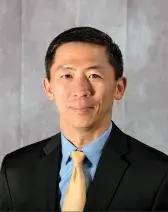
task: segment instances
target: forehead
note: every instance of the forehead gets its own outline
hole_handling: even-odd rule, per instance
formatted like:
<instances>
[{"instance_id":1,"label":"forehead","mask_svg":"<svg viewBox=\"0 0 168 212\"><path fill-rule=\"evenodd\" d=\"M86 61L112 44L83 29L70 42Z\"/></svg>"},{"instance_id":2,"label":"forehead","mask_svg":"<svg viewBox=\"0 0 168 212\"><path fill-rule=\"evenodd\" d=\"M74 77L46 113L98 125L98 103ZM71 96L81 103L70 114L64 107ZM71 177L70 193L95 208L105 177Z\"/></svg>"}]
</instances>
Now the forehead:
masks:
<instances>
[{"instance_id":1,"label":"forehead","mask_svg":"<svg viewBox=\"0 0 168 212\"><path fill-rule=\"evenodd\" d=\"M55 59L58 60L64 60L85 61L98 61L102 62L104 61L108 61L107 53L106 51L106 47L100 45L87 43L79 42L68 42L70 43L63 44L59 47L58 48L55 55Z\"/></svg>"}]
</instances>

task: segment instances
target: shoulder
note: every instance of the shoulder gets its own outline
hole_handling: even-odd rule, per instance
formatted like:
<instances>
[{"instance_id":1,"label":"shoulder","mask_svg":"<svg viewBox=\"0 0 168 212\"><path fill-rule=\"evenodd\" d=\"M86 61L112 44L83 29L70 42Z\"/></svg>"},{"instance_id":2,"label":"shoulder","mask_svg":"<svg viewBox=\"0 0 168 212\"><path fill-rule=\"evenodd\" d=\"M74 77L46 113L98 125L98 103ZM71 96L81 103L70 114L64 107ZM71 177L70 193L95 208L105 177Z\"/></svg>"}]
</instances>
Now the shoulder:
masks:
<instances>
[{"instance_id":1,"label":"shoulder","mask_svg":"<svg viewBox=\"0 0 168 212\"><path fill-rule=\"evenodd\" d=\"M26 162L30 162L30 163L34 161L34 162L39 159L45 154L44 149L46 146L46 145L50 143L50 141L58 142L58 139L57 139L60 133L58 133L52 136L37 142L31 144L24 147L18 149L6 155L3 159L2 163L13 164L13 165L17 163L19 164Z\"/></svg>"},{"instance_id":2,"label":"shoulder","mask_svg":"<svg viewBox=\"0 0 168 212\"><path fill-rule=\"evenodd\" d=\"M129 135L125 134L129 148L130 152L127 156L128 160L130 161L138 167L140 166L144 168L143 169L153 170L157 171L166 172L168 173L168 155L160 151L155 148L148 145L134 138Z\"/></svg>"},{"instance_id":3,"label":"shoulder","mask_svg":"<svg viewBox=\"0 0 168 212\"><path fill-rule=\"evenodd\" d=\"M128 138L127 139L129 144L133 151L138 154L138 153L149 158L149 157L154 159L167 160L168 160L168 155L153 147L147 144L146 144L139 140L127 134L124 135Z\"/></svg>"},{"instance_id":4,"label":"shoulder","mask_svg":"<svg viewBox=\"0 0 168 212\"><path fill-rule=\"evenodd\" d=\"M138 159L144 161L155 161L168 162L168 155L153 147L149 145L144 143L145 142L138 140L140 139L135 138L130 135L126 133L113 123L113 129L115 136L117 139L117 143L119 142L119 145L126 145L128 150L128 155L130 155L130 158ZM120 139L122 141L119 141Z\"/></svg>"}]
</instances>

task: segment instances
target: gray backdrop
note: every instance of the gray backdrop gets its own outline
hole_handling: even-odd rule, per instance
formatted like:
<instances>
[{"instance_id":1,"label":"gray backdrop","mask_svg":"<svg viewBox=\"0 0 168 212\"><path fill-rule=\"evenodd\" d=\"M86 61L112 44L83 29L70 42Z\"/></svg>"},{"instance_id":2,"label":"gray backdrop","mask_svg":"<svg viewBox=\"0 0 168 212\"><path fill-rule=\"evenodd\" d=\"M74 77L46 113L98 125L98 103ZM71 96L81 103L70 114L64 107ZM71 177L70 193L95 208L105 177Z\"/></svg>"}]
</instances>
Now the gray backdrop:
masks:
<instances>
[{"instance_id":1,"label":"gray backdrop","mask_svg":"<svg viewBox=\"0 0 168 212\"><path fill-rule=\"evenodd\" d=\"M42 86L42 79L45 73L44 68L44 58L46 50L51 40L59 33L71 27L85 25L96 27L110 34L114 40L118 43L124 55L125 63L125 74L128 79L128 85L126 94L123 100L116 103L114 110L114 115L113 119L119 127L127 133L141 140L141 141L162 151L168 154L168 100L167 96L168 76L168 15L167 11L168 5L168 0L63 0L0 0L0 163L4 155L16 149L35 142L59 132L58 114L54 103L50 102L45 95Z\"/></svg>"}]
</instances>

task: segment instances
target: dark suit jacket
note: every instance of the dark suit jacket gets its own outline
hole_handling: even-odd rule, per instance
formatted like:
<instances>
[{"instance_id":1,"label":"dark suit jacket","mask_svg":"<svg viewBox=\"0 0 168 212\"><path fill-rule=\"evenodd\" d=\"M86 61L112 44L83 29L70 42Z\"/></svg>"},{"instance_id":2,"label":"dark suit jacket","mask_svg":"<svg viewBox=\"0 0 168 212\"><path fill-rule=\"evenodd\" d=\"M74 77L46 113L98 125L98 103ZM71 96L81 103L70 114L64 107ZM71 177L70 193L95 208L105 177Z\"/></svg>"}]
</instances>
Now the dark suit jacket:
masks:
<instances>
[{"instance_id":1,"label":"dark suit jacket","mask_svg":"<svg viewBox=\"0 0 168 212\"><path fill-rule=\"evenodd\" d=\"M142 211L145 210L168 210L168 156L144 144L125 134L113 123L113 129L104 147L95 175L94 179L88 190L85 211L128 210L126 211L134 210ZM60 132L52 137L42 141L33 144L6 155L2 163L0 181L0 210L33 211L53 211L57 209L58 177L61 158L61 147Z\"/></svg>"}]
</instances>

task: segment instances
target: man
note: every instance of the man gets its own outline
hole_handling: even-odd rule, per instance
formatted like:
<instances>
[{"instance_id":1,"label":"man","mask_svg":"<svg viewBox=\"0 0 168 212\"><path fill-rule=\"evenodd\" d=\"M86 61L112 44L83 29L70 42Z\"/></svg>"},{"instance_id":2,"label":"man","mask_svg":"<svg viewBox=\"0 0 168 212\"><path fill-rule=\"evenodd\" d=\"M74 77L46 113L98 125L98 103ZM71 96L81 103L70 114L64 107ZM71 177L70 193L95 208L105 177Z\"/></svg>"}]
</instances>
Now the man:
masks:
<instances>
[{"instance_id":1,"label":"man","mask_svg":"<svg viewBox=\"0 0 168 212\"><path fill-rule=\"evenodd\" d=\"M44 88L50 100L54 100L59 113L60 126L61 132L51 137L18 150L5 156L1 167L0 188L0 210L31 211L53 211L57 210L70 211L102 211L123 210L127 211L134 210L138 211L145 210L168 210L168 156L150 147L123 133L111 120L113 101L122 99L126 86L126 79L123 75L123 60L121 52L119 48L107 34L91 27L77 27L68 30L57 36L51 43L46 54L45 62L46 70L46 77L43 82Z\"/></svg>"}]
</instances>

